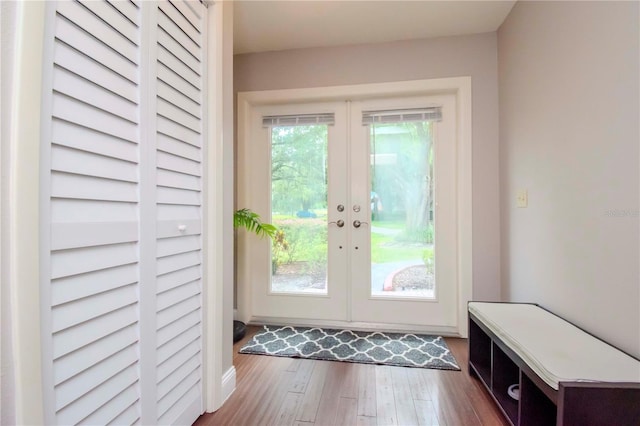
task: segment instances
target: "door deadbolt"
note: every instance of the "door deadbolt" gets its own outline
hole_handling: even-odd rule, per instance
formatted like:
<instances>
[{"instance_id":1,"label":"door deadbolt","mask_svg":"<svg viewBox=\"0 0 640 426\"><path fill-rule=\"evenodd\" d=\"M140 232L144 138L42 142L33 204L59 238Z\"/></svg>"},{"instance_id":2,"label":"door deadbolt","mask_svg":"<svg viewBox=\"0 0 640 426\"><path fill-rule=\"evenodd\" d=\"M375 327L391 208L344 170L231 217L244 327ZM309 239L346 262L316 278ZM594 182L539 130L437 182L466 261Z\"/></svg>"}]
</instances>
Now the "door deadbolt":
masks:
<instances>
[{"instance_id":1,"label":"door deadbolt","mask_svg":"<svg viewBox=\"0 0 640 426\"><path fill-rule=\"evenodd\" d=\"M337 207L337 211L339 212L343 212L344 210L344 205L340 204Z\"/></svg>"}]
</instances>

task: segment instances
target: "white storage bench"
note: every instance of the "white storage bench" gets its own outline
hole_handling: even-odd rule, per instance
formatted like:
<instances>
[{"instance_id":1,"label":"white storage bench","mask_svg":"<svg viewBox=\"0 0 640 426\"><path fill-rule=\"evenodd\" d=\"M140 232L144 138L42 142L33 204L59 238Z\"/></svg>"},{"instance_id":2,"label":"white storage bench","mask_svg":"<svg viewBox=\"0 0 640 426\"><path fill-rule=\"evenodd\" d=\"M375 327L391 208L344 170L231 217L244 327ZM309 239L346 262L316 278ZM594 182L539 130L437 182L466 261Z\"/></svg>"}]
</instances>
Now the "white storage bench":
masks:
<instances>
[{"instance_id":1,"label":"white storage bench","mask_svg":"<svg viewBox=\"0 0 640 426\"><path fill-rule=\"evenodd\" d=\"M640 361L604 342L535 304L470 302L468 306L469 316L469 371L480 379L513 426L567 425L594 426L640 425Z\"/></svg>"}]
</instances>

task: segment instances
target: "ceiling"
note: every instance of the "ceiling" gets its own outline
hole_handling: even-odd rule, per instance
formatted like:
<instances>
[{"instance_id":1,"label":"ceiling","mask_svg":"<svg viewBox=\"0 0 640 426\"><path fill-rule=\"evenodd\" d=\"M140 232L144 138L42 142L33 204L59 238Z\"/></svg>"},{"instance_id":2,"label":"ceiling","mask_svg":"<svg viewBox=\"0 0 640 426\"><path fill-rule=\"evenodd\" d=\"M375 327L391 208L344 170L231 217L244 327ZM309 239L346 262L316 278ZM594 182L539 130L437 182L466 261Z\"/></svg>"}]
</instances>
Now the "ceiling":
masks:
<instances>
[{"instance_id":1,"label":"ceiling","mask_svg":"<svg viewBox=\"0 0 640 426\"><path fill-rule=\"evenodd\" d=\"M391 0L385 1L365 0L351 1L329 0L320 1L298 0L294 1L250 0L235 0L234 5L234 54L314 47L372 43L492 32L499 28L516 1L419 1Z\"/></svg>"}]
</instances>

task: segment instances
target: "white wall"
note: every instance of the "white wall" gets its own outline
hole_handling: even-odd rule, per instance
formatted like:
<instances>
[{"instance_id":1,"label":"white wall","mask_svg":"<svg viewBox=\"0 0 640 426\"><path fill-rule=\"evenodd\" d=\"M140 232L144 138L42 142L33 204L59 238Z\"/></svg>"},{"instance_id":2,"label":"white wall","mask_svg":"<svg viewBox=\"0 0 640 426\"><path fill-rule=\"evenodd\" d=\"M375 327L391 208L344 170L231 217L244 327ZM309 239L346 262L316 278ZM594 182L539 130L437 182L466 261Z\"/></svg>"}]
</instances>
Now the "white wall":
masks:
<instances>
[{"instance_id":1,"label":"white wall","mask_svg":"<svg viewBox=\"0 0 640 426\"><path fill-rule=\"evenodd\" d=\"M640 275L639 74L639 2L537 2L519 1L498 32L502 243L502 275L503 295L506 300L536 302L632 354L640 357ZM515 208L515 193L518 188L528 188L529 208Z\"/></svg>"},{"instance_id":2,"label":"white wall","mask_svg":"<svg viewBox=\"0 0 640 426\"><path fill-rule=\"evenodd\" d=\"M500 297L499 236L499 197L497 71L497 41L495 33L478 35L352 46L302 49L284 51L237 55L234 59L234 92L332 86L464 76L472 76L473 126L473 275L474 283L473 298L477 300L496 300Z\"/></svg>"}]
</instances>

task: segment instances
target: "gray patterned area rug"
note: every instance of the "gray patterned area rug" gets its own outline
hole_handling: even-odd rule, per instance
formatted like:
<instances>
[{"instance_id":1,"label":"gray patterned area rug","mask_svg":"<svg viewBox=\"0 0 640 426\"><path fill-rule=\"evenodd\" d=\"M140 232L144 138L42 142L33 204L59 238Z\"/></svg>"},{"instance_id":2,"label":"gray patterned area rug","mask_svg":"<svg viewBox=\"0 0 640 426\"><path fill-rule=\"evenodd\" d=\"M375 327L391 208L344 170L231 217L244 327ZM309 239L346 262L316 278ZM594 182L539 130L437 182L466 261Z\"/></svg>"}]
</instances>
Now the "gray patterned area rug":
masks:
<instances>
[{"instance_id":1,"label":"gray patterned area rug","mask_svg":"<svg viewBox=\"0 0 640 426\"><path fill-rule=\"evenodd\" d=\"M368 332L320 328L264 326L264 330L260 331L240 349L240 353L316 359L399 366L452 370L461 370L441 335L440 336L379 332Z\"/></svg>"}]
</instances>

